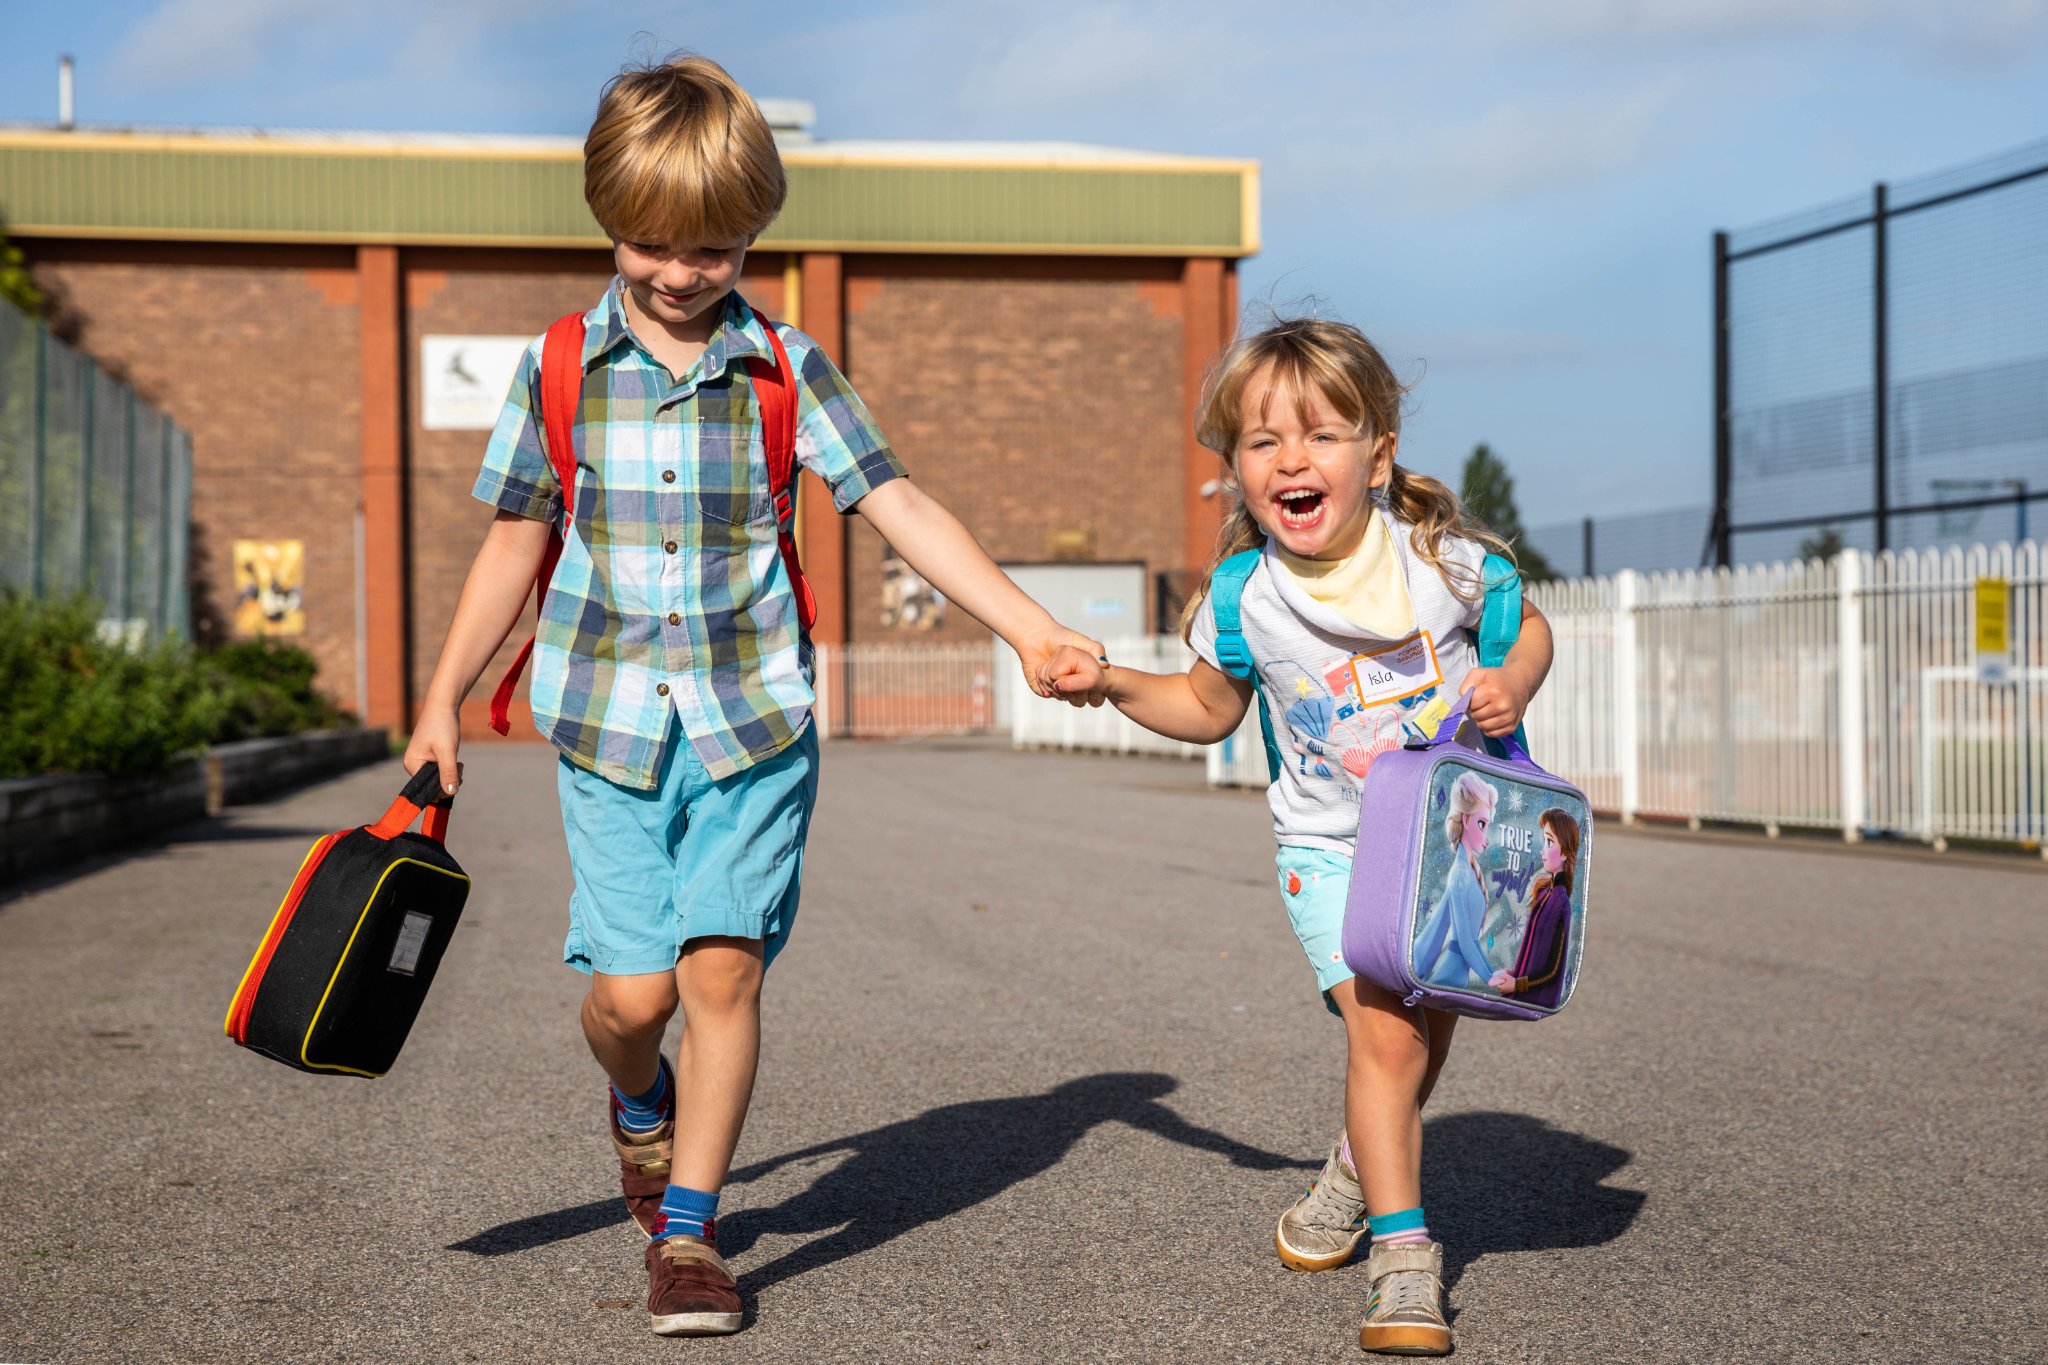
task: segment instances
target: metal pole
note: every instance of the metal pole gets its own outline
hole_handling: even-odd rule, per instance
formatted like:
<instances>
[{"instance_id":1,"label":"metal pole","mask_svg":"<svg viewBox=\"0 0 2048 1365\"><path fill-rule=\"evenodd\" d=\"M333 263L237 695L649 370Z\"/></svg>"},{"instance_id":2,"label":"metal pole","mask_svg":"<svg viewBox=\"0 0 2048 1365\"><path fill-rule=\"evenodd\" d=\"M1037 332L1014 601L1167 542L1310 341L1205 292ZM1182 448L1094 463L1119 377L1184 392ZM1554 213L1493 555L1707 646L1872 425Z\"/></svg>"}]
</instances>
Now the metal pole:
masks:
<instances>
[{"instance_id":1,"label":"metal pole","mask_svg":"<svg viewBox=\"0 0 2048 1365\"><path fill-rule=\"evenodd\" d=\"M156 637L161 640L169 637L173 624L175 595L173 547L175 518L178 514L173 504L175 449L175 429L167 417L162 423L163 443L160 464L160 480L161 494L158 530L160 546L160 575L157 614ZM133 417L131 412L131 438L133 430Z\"/></svg>"},{"instance_id":2,"label":"metal pole","mask_svg":"<svg viewBox=\"0 0 2048 1365\"><path fill-rule=\"evenodd\" d=\"M33 444L31 492L30 496L31 568L32 595L42 598L44 583L43 560L43 506L45 497L48 408L48 335L47 330L39 321L36 325L36 345L34 375L34 398L35 424Z\"/></svg>"},{"instance_id":3,"label":"metal pole","mask_svg":"<svg viewBox=\"0 0 2048 1365\"><path fill-rule=\"evenodd\" d=\"M1732 452L1730 395L1729 245L1727 232L1717 231L1713 236L1714 268L1714 486L1715 506L1712 531L1716 566L1725 568L1731 564L1730 501L1732 482Z\"/></svg>"},{"instance_id":4,"label":"metal pole","mask_svg":"<svg viewBox=\"0 0 2048 1365\"><path fill-rule=\"evenodd\" d=\"M1887 246L1887 186L1879 181L1873 190L1873 388L1873 447L1875 490L1875 550L1882 554L1889 544L1887 446L1888 378L1888 277Z\"/></svg>"},{"instance_id":5,"label":"metal pole","mask_svg":"<svg viewBox=\"0 0 2048 1365\"><path fill-rule=\"evenodd\" d=\"M132 575L131 563L134 529L136 395L131 388L127 392L123 485L118 559L119 609L117 616L125 625L132 613L130 582Z\"/></svg>"},{"instance_id":6,"label":"metal pole","mask_svg":"<svg viewBox=\"0 0 2048 1365\"><path fill-rule=\"evenodd\" d=\"M2016 532L2015 542L2016 547L2027 542L2027 532L2028 485L2024 479L2013 480L2015 490Z\"/></svg>"},{"instance_id":7,"label":"metal pole","mask_svg":"<svg viewBox=\"0 0 2048 1365\"><path fill-rule=\"evenodd\" d=\"M96 398L97 367L88 363L84 367L84 397L80 464L82 472L80 483L79 541L81 562L80 589L96 599L104 613L105 603L104 596L95 591L96 568L92 542L94 482L95 478Z\"/></svg>"},{"instance_id":8,"label":"metal pole","mask_svg":"<svg viewBox=\"0 0 2048 1365\"><path fill-rule=\"evenodd\" d=\"M1594 576L1594 520L1590 517L1585 517L1582 523L1582 541L1583 577L1590 579Z\"/></svg>"}]
</instances>

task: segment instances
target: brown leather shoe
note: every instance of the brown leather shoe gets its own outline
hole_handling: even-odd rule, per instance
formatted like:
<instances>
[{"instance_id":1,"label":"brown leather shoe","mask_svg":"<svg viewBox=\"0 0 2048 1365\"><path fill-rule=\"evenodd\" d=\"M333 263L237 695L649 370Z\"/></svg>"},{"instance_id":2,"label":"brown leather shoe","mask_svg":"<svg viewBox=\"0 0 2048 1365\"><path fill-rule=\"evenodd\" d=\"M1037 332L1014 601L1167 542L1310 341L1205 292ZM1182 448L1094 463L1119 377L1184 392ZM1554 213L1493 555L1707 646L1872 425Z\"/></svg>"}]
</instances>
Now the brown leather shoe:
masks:
<instances>
[{"instance_id":1,"label":"brown leather shoe","mask_svg":"<svg viewBox=\"0 0 2048 1365\"><path fill-rule=\"evenodd\" d=\"M622 1192L629 1213L644 1235L652 1237L668 1182L673 1150L674 1122L673 1115L653 1132L628 1136L619 1126L617 1100L612 1098L609 1110L609 1133L620 1161ZM665 1058L661 1062L662 1070L669 1075L673 1105L674 1081L672 1069Z\"/></svg>"},{"instance_id":2,"label":"brown leather shoe","mask_svg":"<svg viewBox=\"0 0 2048 1365\"><path fill-rule=\"evenodd\" d=\"M707 1225L707 1240L679 1234L648 1245L645 1258L650 1280L648 1305L653 1333L666 1336L725 1335L741 1330L743 1310L734 1279L715 1247L715 1225Z\"/></svg>"}]
</instances>

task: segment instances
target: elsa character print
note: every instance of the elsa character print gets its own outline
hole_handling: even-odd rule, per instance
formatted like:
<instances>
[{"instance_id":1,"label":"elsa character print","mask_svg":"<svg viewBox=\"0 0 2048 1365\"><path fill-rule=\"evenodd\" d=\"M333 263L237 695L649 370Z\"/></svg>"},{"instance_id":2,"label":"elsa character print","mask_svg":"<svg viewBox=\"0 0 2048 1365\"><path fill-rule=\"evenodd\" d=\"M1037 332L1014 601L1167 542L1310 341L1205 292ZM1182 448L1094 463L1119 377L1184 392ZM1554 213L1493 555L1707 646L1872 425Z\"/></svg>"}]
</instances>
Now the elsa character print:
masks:
<instances>
[{"instance_id":1,"label":"elsa character print","mask_svg":"<svg viewBox=\"0 0 2048 1365\"><path fill-rule=\"evenodd\" d=\"M1496 969L1484 952L1482 933L1488 905L1477 857L1484 850L1498 799L1497 789L1473 772L1461 775L1452 787L1444 830L1454 850L1442 895L1425 920L1414 944L1413 961L1417 970L1428 984L1467 988L1485 985Z\"/></svg>"}]
</instances>

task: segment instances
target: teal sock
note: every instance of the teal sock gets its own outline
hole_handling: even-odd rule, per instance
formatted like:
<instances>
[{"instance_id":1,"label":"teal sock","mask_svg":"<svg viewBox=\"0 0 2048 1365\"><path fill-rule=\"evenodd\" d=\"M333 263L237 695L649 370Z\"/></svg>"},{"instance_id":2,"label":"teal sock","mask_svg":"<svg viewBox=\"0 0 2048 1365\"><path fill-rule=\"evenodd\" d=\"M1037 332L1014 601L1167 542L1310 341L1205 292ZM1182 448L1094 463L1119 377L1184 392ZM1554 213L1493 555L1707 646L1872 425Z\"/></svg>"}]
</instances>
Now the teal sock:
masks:
<instances>
[{"instance_id":1,"label":"teal sock","mask_svg":"<svg viewBox=\"0 0 2048 1365\"><path fill-rule=\"evenodd\" d=\"M1367 1219L1373 1245L1406 1245L1427 1243L1433 1240L1428 1232L1423 1208L1419 1205L1413 1208L1384 1215L1370 1215Z\"/></svg>"}]
</instances>

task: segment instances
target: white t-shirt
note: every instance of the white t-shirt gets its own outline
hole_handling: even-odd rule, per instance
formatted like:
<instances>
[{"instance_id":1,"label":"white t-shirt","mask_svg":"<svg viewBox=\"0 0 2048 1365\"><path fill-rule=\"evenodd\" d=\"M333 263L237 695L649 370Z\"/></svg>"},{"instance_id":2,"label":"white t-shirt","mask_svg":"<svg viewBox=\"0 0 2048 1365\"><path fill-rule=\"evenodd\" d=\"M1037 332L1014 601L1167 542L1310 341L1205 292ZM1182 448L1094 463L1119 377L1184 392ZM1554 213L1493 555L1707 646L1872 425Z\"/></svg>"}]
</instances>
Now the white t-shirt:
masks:
<instances>
[{"instance_id":1,"label":"white t-shirt","mask_svg":"<svg viewBox=\"0 0 2048 1365\"><path fill-rule=\"evenodd\" d=\"M1446 536L1444 556L1470 572L1469 601L1455 593L1440 570L1415 554L1411 526L1389 517L1419 629L1400 642L1374 636L1312 597L1279 566L1271 540L1242 591L1239 623L1270 713L1282 763L1280 775L1267 792L1278 842L1354 855L1362 780L1377 754L1432 735L1476 661L1476 632L1484 606L1478 587L1485 551L1476 541ZM1205 599L1193 622L1191 645L1200 658L1218 668L1213 600Z\"/></svg>"}]
</instances>

